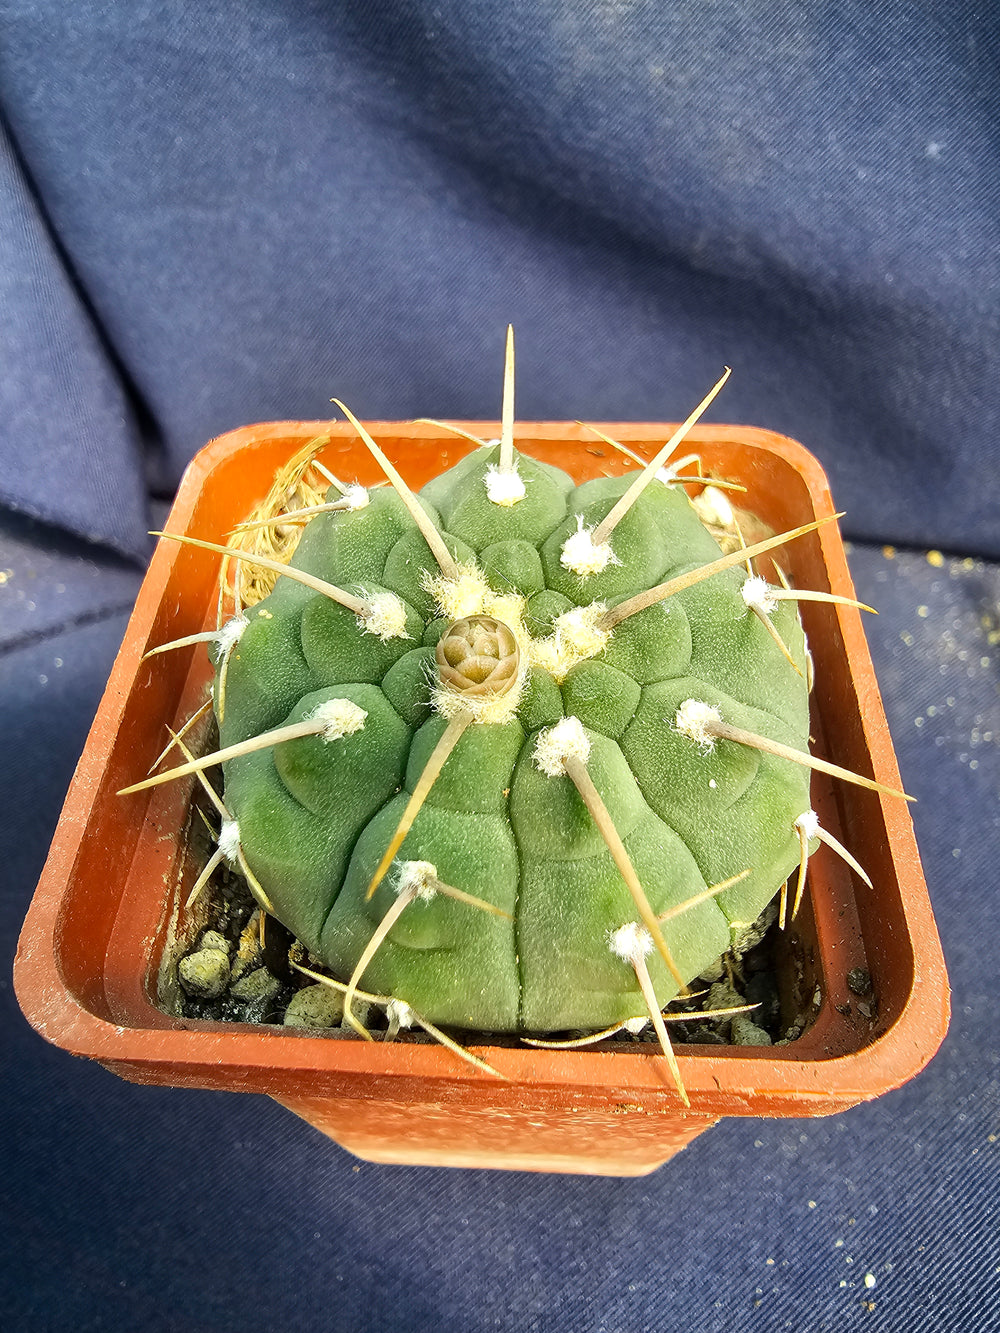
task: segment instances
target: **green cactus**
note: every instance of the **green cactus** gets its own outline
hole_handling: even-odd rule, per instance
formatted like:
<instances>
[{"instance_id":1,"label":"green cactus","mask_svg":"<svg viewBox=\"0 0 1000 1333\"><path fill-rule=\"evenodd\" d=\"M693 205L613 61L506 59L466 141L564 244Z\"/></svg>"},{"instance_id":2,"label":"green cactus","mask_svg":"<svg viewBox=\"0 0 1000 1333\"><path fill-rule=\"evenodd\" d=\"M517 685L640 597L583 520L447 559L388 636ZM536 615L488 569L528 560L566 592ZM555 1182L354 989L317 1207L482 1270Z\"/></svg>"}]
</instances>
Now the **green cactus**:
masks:
<instances>
[{"instance_id":1,"label":"green cactus","mask_svg":"<svg viewBox=\"0 0 1000 1333\"><path fill-rule=\"evenodd\" d=\"M753 921L822 837L844 855L809 810L809 766L851 776L808 756L807 649L794 601L801 596L748 573L750 558L782 543L789 534L724 555L682 487L659 469L683 430L642 473L575 484L563 471L513 451L508 411L502 443L476 449L414 497L352 416L394 487L332 486L271 593L216 636L219 751L174 773L224 761L226 818L217 855L238 859L261 902L347 987L346 1014L357 986L428 1024L505 1034L611 1029L652 1019L669 1056L660 1010L730 946L733 931Z\"/></svg>"},{"instance_id":2,"label":"green cactus","mask_svg":"<svg viewBox=\"0 0 1000 1333\"><path fill-rule=\"evenodd\" d=\"M665 923L664 938L686 982L728 948L731 926L752 922L800 860L794 820L809 808L808 774L802 767L732 742L719 742L712 753L676 730L676 712L689 698L715 705L728 721L805 751L808 738L807 688L739 594L747 572L736 567L629 618L598 656L557 658L550 611L543 612L544 654L556 657L548 671L522 646L517 700L492 695L510 715L466 727L397 853L399 861L429 863L440 880L505 910L503 918L440 894L411 904L364 971L365 989L400 998L435 1023L496 1032L602 1029L644 1011L634 970L609 950L608 934L636 918L636 906L603 837L569 777L544 773L535 759L540 737L561 719L577 717L589 754L585 763L657 915L750 867L747 878ZM239 827L243 853L280 919L345 982L396 896L399 873L388 873L370 900L366 890L447 721L432 702L438 685L434 645L450 624L424 586L441 572L394 491L379 488L364 509L317 515L291 563L336 585L400 597L404 633L384 638L361 627L354 612L285 578L249 614L249 625L227 659L226 709L219 726L223 748L308 717L323 705L346 699L364 722L340 740L308 735L227 761L224 798ZM502 609L523 646L527 635L513 613L561 594L566 608L613 605L722 554L682 491L655 482L615 529L615 566L586 579L560 565L559 554L580 513L591 526L603 518L634 477L574 484L566 474L518 455L526 501L506 509L489 502L483 479L500 451L479 450L425 488L421 496L446 545L485 574L467 609L484 617ZM806 656L794 604L785 601L775 613L776 627L799 662ZM648 964L659 1003L675 997L679 985L658 954Z\"/></svg>"}]
</instances>

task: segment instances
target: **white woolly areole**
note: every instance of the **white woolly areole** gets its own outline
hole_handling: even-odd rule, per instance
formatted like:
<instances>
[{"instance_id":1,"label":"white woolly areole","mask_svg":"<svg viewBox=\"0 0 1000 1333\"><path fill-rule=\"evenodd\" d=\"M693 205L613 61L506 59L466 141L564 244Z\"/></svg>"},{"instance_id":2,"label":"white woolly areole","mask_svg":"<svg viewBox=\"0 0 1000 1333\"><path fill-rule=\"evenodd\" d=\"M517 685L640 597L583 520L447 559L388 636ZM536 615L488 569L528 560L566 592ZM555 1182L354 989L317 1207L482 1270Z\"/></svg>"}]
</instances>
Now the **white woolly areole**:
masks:
<instances>
[{"instance_id":1,"label":"white woolly areole","mask_svg":"<svg viewBox=\"0 0 1000 1333\"><path fill-rule=\"evenodd\" d=\"M633 1035L637 1035L647 1027L650 1021L648 1016L639 1016L626 1020L623 1025L626 1031Z\"/></svg>"},{"instance_id":2,"label":"white woolly areole","mask_svg":"<svg viewBox=\"0 0 1000 1333\"><path fill-rule=\"evenodd\" d=\"M561 549L560 564L582 577L591 576L602 572L610 564L620 565L621 561L615 555L609 543L605 542L595 544L593 540L593 528L584 527L583 514L577 514L577 530L566 539Z\"/></svg>"},{"instance_id":3,"label":"white woolly areole","mask_svg":"<svg viewBox=\"0 0 1000 1333\"><path fill-rule=\"evenodd\" d=\"M759 576L751 576L744 583L741 589L741 595L747 607L765 614L769 614L775 610L779 601L772 595L772 591L766 580Z\"/></svg>"},{"instance_id":4,"label":"white woolly areole","mask_svg":"<svg viewBox=\"0 0 1000 1333\"><path fill-rule=\"evenodd\" d=\"M794 827L804 833L807 839L814 839L819 836L820 824L819 819L816 813L812 810L808 810L798 817L794 822Z\"/></svg>"},{"instance_id":5,"label":"white woolly areole","mask_svg":"<svg viewBox=\"0 0 1000 1333\"><path fill-rule=\"evenodd\" d=\"M489 590L484 598L483 612L500 621L511 629L523 655L526 648L527 636L524 629L523 620L526 602L524 597L517 593L495 593Z\"/></svg>"},{"instance_id":6,"label":"white woolly areole","mask_svg":"<svg viewBox=\"0 0 1000 1333\"><path fill-rule=\"evenodd\" d=\"M607 611L606 602L598 601L582 607L572 608L555 618L553 634L530 643L528 650L532 664L546 670L560 683L574 666L603 652L610 638L610 632L601 628L599 623Z\"/></svg>"},{"instance_id":7,"label":"white woolly areole","mask_svg":"<svg viewBox=\"0 0 1000 1333\"><path fill-rule=\"evenodd\" d=\"M317 707L307 720L323 723L322 729L318 734L325 743L341 739L362 729L368 715L366 711L345 697L326 701Z\"/></svg>"},{"instance_id":8,"label":"white woolly areole","mask_svg":"<svg viewBox=\"0 0 1000 1333\"><path fill-rule=\"evenodd\" d=\"M637 922L629 922L608 934L608 945L611 952L622 960L631 962L652 952L655 944L648 930Z\"/></svg>"},{"instance_id":9,"label":"white woolly areole","mask_svg":"<svg viewBox=\"0 0 1000 1333\"><path fill-rule=\"evenodd\" d=\"M215 640L220 656L224 657L228 655L240 640L249 623L247 617L242 614L238 614L222 625L215 635Z\"/></svg>"},{"instance_id":10,"label":"white woolly areole","mask_svg":"<svg viewBox=\"0 0 1000 1333\"><path fill-rule=\"evenodd\" d=\"M574 716L567 716L540 733L536 742L533 757L536 767L548 776L555 777L566 774L565 759L577 758L586 764L591 748L591 744L579 719Z\"/></svg>"},{"instance_id":11,"label":"white woolly areole","mask_svg":"<svg viewBox=\"0 0 1000 1333\"><path fill-rule=\"evenodd\" d=\"M475 565L459 565L457 578L440 573L427 574L422 581L425 589L434 598L440 616L453 621L484 613L486 598L492 594L484 575Z\"/></svg>"},{"instance_id":12,"label":"white woolly areole","mask_svg":"<svg viewBox=\"0 0 1000 1333\"><path fill-rule=\"evenodd\" d=\"M719 710L714 707L696 699L688 699L680 705L675 718L674 727L682 735L698 744L704 753L710 752L714 747L716 739L712 729L713 725L720 723L722 719Z\"/></svg>"},{"instance_id":13,"label":"white woolly areole","mask_svg":"<svg viewBox=\"0 0 1000 1333\"><path fill-rule=\"evenodd\" d=\"M218 847L228 861L235 862L238 858L240 847L240 835L237 820L223 818L217 841Z\"/></svg>"},{"instance_id":14,"label":"white woolly areole","mask_svg":"<svg viewBox=\"0 0 1000 1333\"><path fill-rule=\"evenodd\" d=\"M511 471L505 473L495 464L490 464L484 478L484 484L490 501L500 506L511 507L525 497L525 485L518 473L515 465Z\"/></svg>"},{"instance_id":15,"label":"white woolly areole","mask_svg":"<svg viewBox=\"0 0 1000 1333\"><path fill-rule=\"evenodd\" d=\"M554 634L562 649L578 659L595 656L604 650L610 636L609 631L602 629L599 623L608 610L605 602L595 602L585 606L575 607L559 615L554 622Z\"/></svg>"},{"instance_id":16,"label":"white woolly areole","mask_svg":"<svg viewBox=\"0 0 1000 1333\"><path fill-rule=\"evenodd\" d=\"M364 611L357 616L358 621L364 631L376 635L380 640L385 641L395 638L409 638L406 629L406 612L403 602L393 593L386 592L375 594L366 599L366 606Z\"/></svg>"},{"instance_id":17,"label":"white woolly areole","mask_svg":"<svg viewBox=\"0 0 1000 1333\"><path fill-rule=\"evenodd\" d=\"M398 875L396 885L396 894L413 893L424 901L430 901L436 896L437 890L430 881L437 879L437 867L428 861L411 860L398 862Z\"/></svg>"},{"instance_id":18,"label":"white woolly areole","mask_svg":"<svg viewBox=\"0 0 1000 1333\"><path fill-rule=\"evenodd\" d=\"M713 485L707 485L699 498L698 509L699 514L703 522L712 523L730 530L735 529L735 516L731 504L723 491Z\"/></svg>"},{"instance_id":19,"label":"white woolly areole","mask_svg":"<svg viewBox=\"0 0 1000 1333\"><path fill-rule=\"evenodd\" d=\"M407 1029L413 1026L414 1018L411 1006L404 1001L392 998L386 1003L386 1014L389 1021L402 1029Z\"/></svg>"},{"instance_id":20,"label":"white woolly areole","mask_svg":"<svg viewBox=\"0 0 1000 1333\"><path fill-rule=\"evenodd\" d=\"M366 488L357 483L353 483L346 486L341 498L345 509L351 512L367 507L370 503L370 495Z\"/></svg>"},{"instance_id":21,"label":"white woolly areole","mask_svg":"<svg viewBox=\"0 0 1000 1333\"><path fill-rule=\"evenodd\" d=\"M560 658L558 647L554 636L550 635L544 638L532 640L529 645L530 658L532 665L548 672L555 679L557 683L561 683L569 668Z\"/></svg>"},{"instance_id":22,"label":"white woolly areole","mask_svg":"<svg viewBox=\"0 0 1000 1333\"><path fill-rule=\"evenodd\" d=\"M439 685L432 690L431 704L434 710L449 720L463 713L471 713L475 723L502 724L515 718L527 677L527 659L522 651L517 678L505 694L471 695L463 691Z\"/></svg>"}]
</instances>

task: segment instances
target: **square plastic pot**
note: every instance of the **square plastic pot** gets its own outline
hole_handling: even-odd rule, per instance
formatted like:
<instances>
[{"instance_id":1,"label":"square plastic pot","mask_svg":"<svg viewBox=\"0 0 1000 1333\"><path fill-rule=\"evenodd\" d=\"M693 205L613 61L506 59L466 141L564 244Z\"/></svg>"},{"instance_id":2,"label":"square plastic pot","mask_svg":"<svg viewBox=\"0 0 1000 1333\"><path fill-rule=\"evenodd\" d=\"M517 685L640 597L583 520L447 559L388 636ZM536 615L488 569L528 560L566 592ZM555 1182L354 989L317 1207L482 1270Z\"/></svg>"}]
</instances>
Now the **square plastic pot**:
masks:
<instances>
[{"instance_id":1,"label":"square plastic pot","mask_svg":"<svg viewBox=\"0 0 1000 1333\"><path fill-rule=\"evenodd\" d=\"M943 1041L949 1013L947 978L906 803L814 774L813 803L823 825L849 847L872 878L872 890L824 847L811 859L808 903L795 922L797 983L820 995L815 1020L799 1039L782 1047L681 1046L677 1052L692 1108L682 1107L663 1059L634 1044L564 1052L512 1046L476 1048L507 1077L498 1081L436 1045L366 1042L340 1034L179 1019L157 1007L159 969L196 930L180 908L200 867L185 840L193 779L123 798L115 793L144 774L164 746L164 724L179 725L201 702L211 672L203 646L140 660L148 648L214 624L219 556L164 541L156 551L76 774L20 940L14 980L22 1009L43 1037L137 1082L263 1093L276 1099L357 1155L372 1161L632 1175L651 1171L723 1116L816 1116L834 1113L893 1089L917 1074ZM189 466L168 523L169 530L219 542L267 492L276 471L302 443L322 433L331 438L320 458L338 474L370 484L378 479L371 459L348 425L286 421L247 427L213 440ZM897 789L899 776L858 611L829 604L801 604L816 670L812 724L815 753ZM737 478L748 487L747 505L778 532L834 512L825 476L814 458L796 442L759 429L720 426L697 428L689 438L710 473ZM620 471L625 460L574 424L520 423L517 447L584 478ZM415 488L459 460L470 446L432 426L383 422L370 429ZM798 586L854 594L837 525L829 524L783 549ZM669 436L671 425L607 424L605 431L647 455ZM855 968L871 975L871 993L861 999L847 984ZM464 423L484 439L499 434L495 423Z\"/></svg>"}]
</instances>

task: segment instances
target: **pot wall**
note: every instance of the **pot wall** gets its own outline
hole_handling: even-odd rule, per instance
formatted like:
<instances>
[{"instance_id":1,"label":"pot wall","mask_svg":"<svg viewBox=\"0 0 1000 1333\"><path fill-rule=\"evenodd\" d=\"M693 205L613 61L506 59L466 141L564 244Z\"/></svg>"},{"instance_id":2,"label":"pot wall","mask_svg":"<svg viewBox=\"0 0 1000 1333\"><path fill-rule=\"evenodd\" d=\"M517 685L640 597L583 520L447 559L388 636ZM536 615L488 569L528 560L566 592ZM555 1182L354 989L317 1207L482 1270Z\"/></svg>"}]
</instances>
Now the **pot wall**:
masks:
<instances>
[{"instance_id":1,"label":"pot wall","mask_svg":"<svg viewBox=\"0 0 1000 1333\"><path fill-rule=\"evenodd\" d=\"M854 851L876 885L871 891L824 847L811 859L809 906L797 922L824 998L816 1023L796 1042L783 1048L682 1048L678 1055L693 1108L685 1112L661 1061L631 1049L567 1052L492 1047L483 1054L508 1077L504 1084L463 1064L437 1046L368 1043L283 1029L179 1020L156 1008L157 971L165 951L198 927L178 912L197 870L178 837L188 815L192 784L174 783L123 799L114 794L148 768L163 747L163 721L178 725L200 703L210 673L203 648L139 660L148 648L213 623L218 556L165 541L157 549L73 784L22 935L15 975L21 1006L43 1036L137 1081L267 1092L362 1156L378 1160L635 1174L652 1168L722 1115L816 1115L846 1108L907 1081L930 1059L946 1031L949 992L906 803L815 774L812 799L822 823ZM324 432L332 439L320 458L337 473L373 483L377 467L347 425L309 422L252 426L216 439L190 464L167 529L217 541L268 491L274 472L304 442ZM816 661L812 728L818 754L898 789L899 778L857 610L807 602L800 608ZM766 431L724 426L695 428L688 439L711 473L739 478L748 488L747 505L778 531L834 512L819 464L799 445ZM622 470L623 459L577 426L521 423L515 436L519 447L584 478ZM469 445L432 427L387 423L370 429L415 488L465 455ZM786 547L783 558L799 585L854 595L839 534L832 523ZM666 425L609 424L601 429L640 451L653 451L673 429ZM845 978L855 966L870 970L877 1004L871 1020L858 1012ZM497 433L494 424L466 423L477 434Z\"/></svg>"}]
</instances>

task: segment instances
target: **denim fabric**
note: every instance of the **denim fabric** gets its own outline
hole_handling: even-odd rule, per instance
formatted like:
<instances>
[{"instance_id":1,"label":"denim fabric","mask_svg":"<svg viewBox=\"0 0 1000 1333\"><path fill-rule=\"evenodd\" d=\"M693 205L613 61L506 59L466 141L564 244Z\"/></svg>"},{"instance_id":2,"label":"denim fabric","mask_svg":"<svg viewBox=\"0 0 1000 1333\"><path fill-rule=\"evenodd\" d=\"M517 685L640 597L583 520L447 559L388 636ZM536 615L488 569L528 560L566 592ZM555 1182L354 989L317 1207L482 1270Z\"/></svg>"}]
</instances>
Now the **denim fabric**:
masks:
<instances>
[{"instance_id":1,"label":"denim fabric","mask_svg":"<svg viewBox=\"0 0 1000 1333\"><path fill-rule=\"evenodd\" d=\"M676 420L729 363L737 373L713 414L797 435L825 461L854 535L996 554L998 390L992 363L997 334L996 9L968 0L726 5L516 0L500 5L454 0L360 4L265 0L211 6L5 0L0 6L0 98L23 171L3 193L3 208L36 209L30 233L18 223L25 273L15 300L0 460L4 499L123 549L142 550L140 438L153 485L169 491L188 457L212 434L257 418L325 416L333 394L368 416L497 415L503 325L513 319L519 335L521 416Z\"/></svg>"},{"instance_id":2,"label":"denim fabric","mask_svg":"<svg viewBox=\"0 0 1000 1333\"><path fill-rule=\"evenodd\" d=\"M131 555L148 555L146 487L140 443L115 366L79 290L25 180L6 133L0 123L0 359L0 502Z\"/></svg>"}]
</instances>

